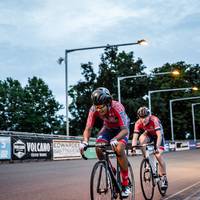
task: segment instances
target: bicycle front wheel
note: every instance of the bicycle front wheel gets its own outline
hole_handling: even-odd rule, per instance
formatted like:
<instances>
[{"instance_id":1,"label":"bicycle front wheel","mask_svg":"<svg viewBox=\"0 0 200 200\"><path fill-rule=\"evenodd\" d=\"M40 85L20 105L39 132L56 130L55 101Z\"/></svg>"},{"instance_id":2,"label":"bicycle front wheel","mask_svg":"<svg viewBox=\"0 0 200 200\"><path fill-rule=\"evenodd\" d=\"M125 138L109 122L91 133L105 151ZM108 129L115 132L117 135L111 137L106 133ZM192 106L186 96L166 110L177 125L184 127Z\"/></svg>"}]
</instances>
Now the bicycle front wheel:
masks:
<instances>
[{"instance_id":1,"label":"bicycle front wheel","mask_svg":"<svg viewBox=\"0 0 200 200\"><path fill-rule=\"evenodd\" d=\"M143 195L146 200L151 200L153 198L154 192L154 186L155 188L153 173L151 165L150 165L148 160L147 159L143 159L140 166L140 179L141 187Z\"/></svg>"},{"instance_id":2,"label":"bicycle front wheel","mask_svg":"<svg viewBox=\"0 0 200 200\"><path fill-rule=\"evenodd\" d=\"M91 200L113 200L113 186L111 178L109 173L107 167L106 163L103 161L98 161L94 166L92 172L90 182L90 192Z\"/></svg>"},{"instance_id":3,"label":"bicycle front wheel","mask_svg":"<svg viewBox=\"0 0 200 200\"><path fill-rule=\"evenodd\" d=\"M131 192L127 199L130 200L134 200L135 198L135 185L134 174L130 163L128 161L128 170L129 184L130 190Z\"/></svg>"}]
</instances>

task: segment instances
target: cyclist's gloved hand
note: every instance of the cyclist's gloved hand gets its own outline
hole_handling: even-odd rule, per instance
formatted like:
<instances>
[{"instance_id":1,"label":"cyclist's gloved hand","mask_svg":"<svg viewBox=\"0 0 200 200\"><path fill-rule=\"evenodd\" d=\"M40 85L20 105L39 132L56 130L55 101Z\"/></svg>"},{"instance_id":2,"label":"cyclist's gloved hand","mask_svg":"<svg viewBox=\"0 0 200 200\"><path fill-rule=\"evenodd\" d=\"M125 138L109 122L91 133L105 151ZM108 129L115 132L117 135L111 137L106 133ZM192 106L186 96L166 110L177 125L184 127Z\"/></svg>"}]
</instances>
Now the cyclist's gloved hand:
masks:
<instances>
[{"instance_id":1,"label":"cyclist's gloved hand","mask_svg":"<svg viewBox=\"0 0 200 200\"><path fill-rule=\"evenodd\" d=\"M87 148L88 144L88 142L84 141L82 142L81 142L79 146L80 152L82 155L83 153Z\"/></svg>"},{"instance_id":2,"label":"cyclist's gloved hand","mask_svg":"<svg viewBox=\"0 0 200 200\"><path fill-rule=\"evenodd\" d=\"M113 147L111 148L115 148L118 144L118 140L115 138L114 138L110 140L110 145Z\"/></svg>"},{"instance_id":3,"label":"cyclist's gloved hand","mask_svg":"<svg viewBox=\"0 0 200 200\"><path fill-rule=\"evenodd\" d=\"M136 149L133 147L132 146L131 152L131 156L136 156Z\"/></svg>"}]
</instances>

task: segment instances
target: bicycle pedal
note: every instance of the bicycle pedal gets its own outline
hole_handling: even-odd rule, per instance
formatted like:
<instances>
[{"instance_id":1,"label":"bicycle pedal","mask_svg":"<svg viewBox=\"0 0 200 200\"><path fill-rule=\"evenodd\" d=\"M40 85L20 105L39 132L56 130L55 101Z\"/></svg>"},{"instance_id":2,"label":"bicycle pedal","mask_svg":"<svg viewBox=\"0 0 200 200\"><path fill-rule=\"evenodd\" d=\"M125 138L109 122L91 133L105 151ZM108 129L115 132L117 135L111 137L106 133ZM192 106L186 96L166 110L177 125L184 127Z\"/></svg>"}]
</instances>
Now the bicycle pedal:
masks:
<instances>
[{"instance_id":1,"label":"bicycle pedal","mask_svg":"<svg viewBox=\"0 0 200 200\"><path fill-rule=\"evenodd\" d=\"M153 173L153 177L155 178L159 178L159 176L157 174Z\"/></svg>"},{"instance_id":2,"label":"bicycle pedal","mask_svg":"<svg viewBox=\"0 0 200 200\"><path fill-rule=\"evenodd\" d=\"M118 194L114 193L116 194L113 194L113 198L116 199L118 198Z\"/></svg>"}]
</instances>

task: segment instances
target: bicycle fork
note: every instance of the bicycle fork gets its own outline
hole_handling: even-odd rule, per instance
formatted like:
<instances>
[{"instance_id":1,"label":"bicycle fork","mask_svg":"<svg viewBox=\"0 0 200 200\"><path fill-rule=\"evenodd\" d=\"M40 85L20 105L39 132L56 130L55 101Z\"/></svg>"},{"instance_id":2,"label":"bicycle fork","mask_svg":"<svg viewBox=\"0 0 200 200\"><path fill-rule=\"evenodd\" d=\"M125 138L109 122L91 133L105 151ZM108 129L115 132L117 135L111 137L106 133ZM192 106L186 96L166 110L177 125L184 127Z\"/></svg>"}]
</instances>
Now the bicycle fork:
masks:
<instances>
[{"instance_id":1,"label":"bicycle fork","mask_svg":"<svg viewBox=\"0 0 200 200\"><path fill-rule=\"evenodd\" d=\"M158 161L156 161L156 158L149 158L149 161L152 167L152 169L154 180L154 185L155 187L156 183L158 183L160 179L158 172Z\"/></svg>"},{"instance_id":2,"label":"bicycle fork","mask_svg":"<svg viewBox=\"0 0 200 200\"><path fill-rule=\"evenodd\" d=\"M109 162L108 172L111 176L111 178L113 185L113 198L116 199L117 199L119 195L120 199L123 199L121 195L122 189L121 184L120 173L120 169L118 163L117 165L117 169L116 169L113 167L111 162Z\"/></svg>"}]
</instances>

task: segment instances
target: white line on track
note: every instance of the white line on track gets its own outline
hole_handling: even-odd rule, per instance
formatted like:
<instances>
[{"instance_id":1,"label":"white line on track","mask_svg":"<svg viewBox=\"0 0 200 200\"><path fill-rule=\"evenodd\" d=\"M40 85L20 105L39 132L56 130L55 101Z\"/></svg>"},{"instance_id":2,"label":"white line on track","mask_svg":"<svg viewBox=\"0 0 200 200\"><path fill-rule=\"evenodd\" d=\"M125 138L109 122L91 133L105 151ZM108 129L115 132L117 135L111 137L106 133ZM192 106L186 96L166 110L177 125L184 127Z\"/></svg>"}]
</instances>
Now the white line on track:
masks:
<instances>
[{"instance_id":1,"label":"white line on track","mask_svg":"<svg viewBox=\"0 0 200 200\"><path fill-rule=\"evenodd\" d=\"M199 194L199 191L195 191L197 192L193 193L185 198L181 200L190 200L192 196L193 198L198 192Z\"/></svg>"},{"instance_id":2,"label":"white line on track","mask_svg":"<svg viewBox=\"0 0 200 200\"><path fill-rule=\"evenodd\" d=\"M195 186L196 184L197 186L200 182L199 180L198 182L188 187L183 189L184 190L181 190L178 192L166 198L163 199L166 200L167 200L185 191Z\"/></svg>"}]
</instances>

